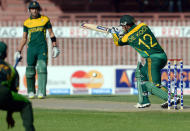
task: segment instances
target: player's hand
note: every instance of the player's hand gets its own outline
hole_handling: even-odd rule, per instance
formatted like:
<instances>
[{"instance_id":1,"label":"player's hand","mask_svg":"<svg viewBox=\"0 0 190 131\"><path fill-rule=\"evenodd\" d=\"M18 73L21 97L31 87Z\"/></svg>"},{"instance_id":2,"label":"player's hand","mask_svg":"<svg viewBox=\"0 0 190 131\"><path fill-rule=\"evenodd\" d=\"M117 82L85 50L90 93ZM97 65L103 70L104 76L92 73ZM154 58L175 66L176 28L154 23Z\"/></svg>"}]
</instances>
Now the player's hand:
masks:
<instances>
[{"instance_id":1,"label":"player's hand","mask_svg":"<svg viewBox=\"0 0 190 131\"><path fill-rule=\"evenodd\" d=\"M7 116L6 120L8 125L8 128L13 128L15 124L15 122L12 116L12 113L8 113Z\"/></svg>"},{"instance_id":2,"label":"player's hand","mask_svg":"<svg viewBox=\"0 0 190 131\"><path fill-rule=\"evenodd\" d=\"M118 27L112 27L110 31L111 34L116 34L119 38L124 35L124 32L122 28Z\"/></svg>"},{"instance_id":3,"label":"player's hand","mask_svg":"<svg viewBox=\"0 0 190 131\"><path fill-rule=\"evenodd\" d=\"M110 31L111 34L117 34L118 36L119 32L118 29L116 27L112 27Z\"/></svg>"},{"instance_id":4,"label":"player's hand","mask_svg":"<svg viewBox=\"0 0 190 131\"><path fill-rule=\"evenodd\" d=\"M52 57L55 58L60 54L60 49L59 51L58 47L54 46L53 48Z\"/></svg>"},{"instance_id":5,"label":"player's hand","mask_svg":"<svg viewBox=\"0 0 190 131\"><path fill-rule=\"evenodd\" d=\"M19 51L15 52L14 57L15 62L17 59L21 59L22 57L21 58L21 53L22 52Z\"/></svg>"}]
</instances>

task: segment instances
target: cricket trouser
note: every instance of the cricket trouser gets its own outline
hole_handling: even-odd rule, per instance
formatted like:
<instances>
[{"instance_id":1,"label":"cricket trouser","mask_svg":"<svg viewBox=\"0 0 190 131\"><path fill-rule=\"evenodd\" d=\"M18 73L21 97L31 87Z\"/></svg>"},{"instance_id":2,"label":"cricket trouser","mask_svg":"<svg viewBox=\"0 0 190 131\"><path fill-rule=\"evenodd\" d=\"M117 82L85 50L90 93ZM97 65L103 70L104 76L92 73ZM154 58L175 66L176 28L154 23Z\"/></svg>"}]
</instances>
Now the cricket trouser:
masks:
<instances>
[{"instance_id":1,"label":"cricket trouser","mask_svg":"<svg viewBox=\"0 0 190 131\"><path fill-rule=\"evenodd\" d=\"M21 95L15 92L11 91L7 87L1 86L0 87L0 109L2 110L16 112L20 112L23 122L23 126L25 127L25 131L35 131L35 129L33 123L33 113L31 104L28 99Z\"/></svg>"},{"instance_id":2,"label":"cricket trouser","mask_svg":"<svg viewBox=\"0 0 190 131\"><path fill-rule=\"evenodd\" d=\"M47 45L45 43L38 45L38 44L35 46L29 46L27 50L27 62L28 66L26 67L26 71L27 85L28 93L33 92L35 95L35 81L36 67L37 65L38 82L38 94L41 93L45 96L46 96L46 92L47 76Z\"/></svg>"},{"instance_id":3,"label":"cricket trouser","mask_svg":"<svg viewBox=\"0 0 190 131\"><path fill-rule=\"evenodd\" d=\"M166 87L162 86L161 85L161 70L167 63L167 57L165 53L157 53L159 54L154 54L150 56L150 57L146 59L146 63L145 64L140 70L143 77L143 81L147 81L146 84L143 85L144 89L145 87L147 91L155 95L164 100L167 100L167 93L168 91Z\"/></svg>"},{"instance_id":4,"label":"cricket trouser","mask_svg":"<svg viewBox=\"0 0 190 131\"><path fill-rule=\"evenodd\" d=\"M164 68L164 67L167 63L167 57L165 53L160 53L156 54L152 54L148 59L147 57L145 65L140 69L140 70L143 77L142 79L145 81L149 81L154 83L155 84L161 84L161 69Z\"/></svg>"}]
</instances>

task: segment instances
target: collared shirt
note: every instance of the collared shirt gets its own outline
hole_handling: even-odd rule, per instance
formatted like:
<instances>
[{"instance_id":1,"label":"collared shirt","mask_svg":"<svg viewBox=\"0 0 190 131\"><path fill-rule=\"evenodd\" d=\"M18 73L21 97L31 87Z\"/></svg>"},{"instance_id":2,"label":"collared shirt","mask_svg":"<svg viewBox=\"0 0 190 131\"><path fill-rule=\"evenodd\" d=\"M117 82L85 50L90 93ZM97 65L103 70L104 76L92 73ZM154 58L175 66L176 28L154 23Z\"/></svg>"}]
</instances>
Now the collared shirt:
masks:
<instances>
[{"instance_id":1,"label":"collared shirt","mask_svg":"<svg viewBox=\"0 0 190 131\"><path fill-rule=\"evenodd\" d=\"M34 46L39 44L46 43L46 29L52 28L51 22L50 21L48 17L46 16L45 16L38 14L40 15L36 18L33 18L31 17L24 21L24 32L27 32L28 34L28 41L29 39L28 44L30 46Z\"/></svg>"}]
</instances>

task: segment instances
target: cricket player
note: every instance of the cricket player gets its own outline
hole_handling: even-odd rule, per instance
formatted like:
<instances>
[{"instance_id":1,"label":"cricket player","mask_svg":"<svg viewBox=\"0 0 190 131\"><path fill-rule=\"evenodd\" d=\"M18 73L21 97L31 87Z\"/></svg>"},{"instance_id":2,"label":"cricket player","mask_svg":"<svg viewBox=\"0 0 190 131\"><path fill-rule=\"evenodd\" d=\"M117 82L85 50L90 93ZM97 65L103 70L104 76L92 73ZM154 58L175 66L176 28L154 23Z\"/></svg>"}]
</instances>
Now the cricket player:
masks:
<instances>
[{"instance_id":1,"label":"cricket player","mask_svg":"<svg viewBox=\"0 0 190 131\"><path fill-rule=\"evenodd\" d=\"M124 33L120 35L122 33L119 32L113 27L111 31L113 37L114 43L117 46L122 46L129 45L133 47L146 61L145 65L143 66L139 61L135 74L135 76L137 80L137 85L138 90L139 98L138 102L136 106L138 108L143 108L148 107L151 105L150 101L148 97L148 92L152 94L157 96L162 99L166 102L161 105L162 108L167 108L168 106L167 99L168 101L168 92L167 88L161 85L161 70L167 63L167 55L159 44L153 33L152 33L150 29L145 23L141 23L137 25L135 24L135 20L132 16L128 15L125 15L121 17L120 22L120 27L121 25ZM172 103L173 105L174 101L172 98ZM179 97L178 99L178 104L179 102Z\"/></svg>"},{"instance_id":2,"label":"cricket player","mask_svg":"<svg viewBox=\"0 0 190 131\"><path fill-rule=\"evenodd\" d=\"M33 113L31 104L29 100L23 96L17 93L19 86L19 76L17 71L10 65L3 60L6 58L7 52L7 46L4 42L0 41L0 110L4 110L7 111L7 115L6 119L8 124L8 128L13 128L15 124L15 122L12 116L13 112L19 112L21 113L21 117L23 121L23 125L24 125L26 131L35 131L35 129L33 123Z\"/></svg>"},{"instance_id":3,"label":"cricket player","mask_svg":"<svg viewBox=\"0 0 190 131\"><path fill-rule=\"evenodd\" d=\"M32 1L34 2L30 2L28 8L31 15L30 16L24 23L23 36L19 47L17 52L15 54L15 60L21 57L21 54L22 50L26 43L27 43L28 46L27 51L27 62L26 73L27 85L28 97L32 99L33 98L34 98L36 93L35 86L35 81L36 69L37 67L38 81L38 90L37 94L39 99L44 98L46 95L47 74L47 61L48 55L47 53L48 51L46 39L46 30L48 30L52 42L53 48L53 55L52 57L54 58L58 56L60 51L59 50L56 43L56 38L53 32L51 23L49 18L40 14L41 8L38 2L36 1Z\"/></svg>"}]
</instances>

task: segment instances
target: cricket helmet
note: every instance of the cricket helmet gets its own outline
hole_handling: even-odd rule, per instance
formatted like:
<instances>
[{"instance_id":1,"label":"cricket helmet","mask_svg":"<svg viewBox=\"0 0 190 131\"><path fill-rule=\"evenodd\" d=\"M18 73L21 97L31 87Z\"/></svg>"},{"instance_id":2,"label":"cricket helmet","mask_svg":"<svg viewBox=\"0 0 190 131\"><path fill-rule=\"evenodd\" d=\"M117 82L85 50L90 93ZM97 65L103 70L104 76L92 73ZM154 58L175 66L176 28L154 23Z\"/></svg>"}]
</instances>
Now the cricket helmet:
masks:
<instances>
[{"instance_id":1,"label":"cricket helmet","mask_svg":"<svg viewBox=\"0 0 190 131\"><path fill-rule=\"evenodd\" d=\"M3 59L6 57L7 53L7 46L4 42L0 41L0 58Z\"/></svg>"},{"instance_id":2,"label":"cricket helmet","mask_svg":"<svg viewBox=\"0 0 190 131\"><path fill-rule=\"evenodd\" d=\"M135 21L134 17L133 17L129 15L125 15L121 17L120 20L120 26L131 25L135 23Z\"/></svg>"},{"instance_id":3,"label":"cricket helmet","mask_svg":"<svg viewBox=\"0 0 190 131\"><path fill-rule=\"evenodd\" d=\"M41 8L40 4L36 1L33 1L29 3L28 9L32 9L30 8L41 10Z\"/></svg>"}]
</instances>

